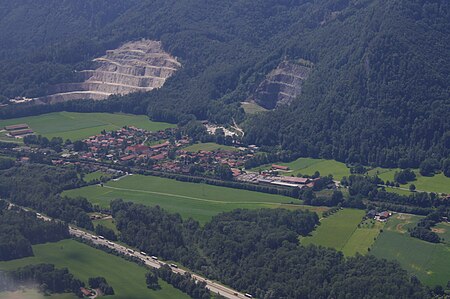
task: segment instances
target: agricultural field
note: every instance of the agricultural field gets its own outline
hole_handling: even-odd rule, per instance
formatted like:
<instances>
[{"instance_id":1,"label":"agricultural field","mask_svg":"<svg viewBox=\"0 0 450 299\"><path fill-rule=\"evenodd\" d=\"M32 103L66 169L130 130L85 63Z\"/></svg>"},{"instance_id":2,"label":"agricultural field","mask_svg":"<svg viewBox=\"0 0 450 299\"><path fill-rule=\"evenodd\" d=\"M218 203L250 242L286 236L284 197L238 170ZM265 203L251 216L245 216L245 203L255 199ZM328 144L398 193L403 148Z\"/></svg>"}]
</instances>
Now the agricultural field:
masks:
<instances>
[{"instance_id":1,"label":"agricultural field","mask_svg":"<svg viewBox=\"0 0 450 299\"><path fill-rule=\"evenodd\" d=\"M198 143L189 146L183 149L184 150L188 152L210 151L222 150L227 151L238 151L238 149L234 147L230 146L222 145L215 143Z\"/></svg>"},{"instance_id":2,"label":"agricultural field","mask_svg":"<svg viewBox=\"0 0 450 299\"><path fill-rule=\"evenodd\" d=\"M419 170L417 169L412 169L416 175L416 180L400 186L408 189L411 183L415 185L417 190L429 192L434 192L441 193L450 194L450 178L443 175L443 173L436 174L433 176L428 177L420 175ZM384 181L394 181L395 172L398 172L402 169L396 168L392 169L376 168L369 171L370 176L376 174ZM402 194L410 194L409 191L392 188L390 188L389 191L396 192Z\"/></svg>"},{"instance_id":3,"label":"agricultural field","mask_svg":"<svg viewBox=\"0 0 450 299\"><path fill-rule=\"evenodd\" d=\"M353 256L357 253L362 254L368 254L369 250L374 243L376 239L380 233L380 230L384 228L384 223L377 221L373 219L369 219L362 222L357 228L348 240L342 249L345 256Z\"/></svg>"},{"instance_id":4,"label":"agricultural field","mask_svg":"<svg viewBox=\"0 0 450 299\"><path fill-rule=\"evenodd\" d=\"M67 267L74 276L87 283L89 277L103 276L114 289L116 295L107 298L121 299L138 298L158 299L173 298L188 299L190 297L174 288L163 281L160 280L161 290L154 291L147 288L145 282L145 277L146 269L121 258L104 252L73 240L64 240L54 243L49 243L32 246L35 256L6 262L0 262L0 270L6 270L18 268L29 264L46 263L53 263L57 268ZM72 298L70 297L60 297L63 298Z\"/></svg>"},{"instance_id":5,"label":"agricultural field","mask_svg":"<svg viewBox=\"0 0 450 299\"><path fill-rule=\"evenodd\" d=\"M350 176L350 170L344 163L333 160L318 159L308 158L300 158L296 160L288 163L272 163L280 165L287 166L291 169L285 172L280 172L281 175L292 175L296 176L298 174L308 175L312 175L318 170L322 176L332 174L335 180L341 180L345 176ZM256 167L250 170L255 171L269 169L271 165L263 165L265 166Z\"/></svg>"},{"instance_id":6,"label":"agricultural field","mask_svg":"<svg viewBox=\"0 0 450 299\"><path fill-rule=\"evenodd\" d=\"M439 237L443 240L443 243L445 243L450 246L450 223L446 222L448 223L441 222L431 229L440 236Z\"/></svg>"},{"instance_id":7,"label":"agricultural field","mask_svg":"<svg viewBox=\"0 0 450 299\"><path fill-rule=\"evenodd\" d=\"M241 105L241 106L246 114L256 114L256 113L268 111L268 110L262 107L255 103L246 102L242 102Z\"/></svg>"},{"instance_id":8,"label":"agricultural field","mask_svg":"<svg viewBox=\"0 0 450 299\"><path fill-rule=\"evenodd\" d=\"M65 191L63 195L71 197L81 196L86 197L89 201L102 207L109 207L109 203L114 199L121 198L125 200L147 205L152 206L158 205L168 211L174 213L178 213L185 219L191 217L203 224L210 220L213 216L221 212L230 211L239 208L253 209L262 208L297 208L314 210L320 212L327 209L323 207L313 207L300 205L301 201L288 197L244 190L194 183L182 182L170 179L148 176L135 175L125 177L117 181L110 181L103 186L91 186Z\"/></svg>"},{"instance_id":9,"label":"agricultural field","mask_svg":"<svg viewBox=\"0 0 450 299\"><path fill-rule=\"evenodd\" d=\"M71 293L58 294L54 294L49 296L45 296L37 291L36 289L23 289L13 292L0 292L0 298L5 299L80 299L75 294Z\"/></svg>"},{"instance_id":10,"label":"agricultural field","mask_svg":"<svg viewBox=\"0 0 450 299\"><path fill-rule=\"evenodd\" d=\"M114 222L114 219L110 218L106 219L100 219L94 220L92 221L95 228L98 225L102 225L113 230L116 234L119 234L119 231L118 231L116 226Z\"/></svg>"},{"instance_id":11,"label":"agricultural field","mask_svg":"<svg viewBox=\"0 0 450 299\"><path fill-rule=\"evenodd\" d=\"M389 219L381 233L372 247L371 254L377 257L392 260L397 260L407 271L416 276L425 284L431 286L438 284L445 286L450 277L450 246L447 244L434 244L410 237L408 233L408 228L414 227L421 217L408 214L396 214Z\"/></svg>"},{"instance_id":12,"label":"agricultural field","mask_svg":"<svg viewBox=\"0 0 450 299\"><path fill-rule=\"evenodd\" d=\"M345 253L352 255L360 250L361 247L366 249L371 246L365 236L361 241L361 246L358 239L363 233L366 228L362 228L357 232L360 223L365 213L363 210L349 209L343 209L328 217L321 219L320 224L312 234L313 235L301 238L300 242L304 245L313 244L331 248L341 251L345 249ZM372 235L371 228L367 228L367 229ZM355 237L352 236L356 233Z\"/></svg>"},{"instance_id":13,"label":"agricultural field","mask_svg":"<svg viewBox=\"0 0 450 299\"><path fill-rule=\"evenodd\" d=\"M133 126L152 131L162 130L174 126L170 124L150 121L147 116L143 115L118 114L104 113L85 113L63 112L57 112L42 115L19 118L4 120L0 120L0 129L5 126L24 123L28 124L33 131L48 138L57 137L61 137L64 139L78 140L86 138L90 136L98 134L103 130L113 130L118 129L124 126Z\"/></svg>"},{"instance_id":14,"label":"agricultural field","mask_svg":"<svg viewBox=\"0 0 450 299\"><path fill-rule=\"evenodd\" d=\"M92 172L85 175L83 179L85 180L83 181L90 182L98 179L105 178L109 178L112 176L109 174L104 172L98 171L94 171L96 172Z\"/></svg>"}]
</instances>

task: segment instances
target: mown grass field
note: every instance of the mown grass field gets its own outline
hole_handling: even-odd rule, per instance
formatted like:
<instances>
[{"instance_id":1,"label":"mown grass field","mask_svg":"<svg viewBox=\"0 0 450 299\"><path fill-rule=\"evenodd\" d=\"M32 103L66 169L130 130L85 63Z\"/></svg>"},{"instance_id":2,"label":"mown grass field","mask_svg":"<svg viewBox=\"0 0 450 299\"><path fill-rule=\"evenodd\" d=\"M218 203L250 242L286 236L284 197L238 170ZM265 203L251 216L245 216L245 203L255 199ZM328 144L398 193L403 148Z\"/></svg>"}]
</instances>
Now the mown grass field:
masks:
<instances>
[{"instance_id":1,"label":"mown grass field","mask_svg":"<svg viewBox=\"0 0 450 299\"><path fill-rule=\"evenodd\" d=\"M292 175L296 176L298 174L309 175L313 175L316 171L320 172L321 176L332 174L335 180L341 180L345 176L349 176L351 171L347 168L345 164L334 160L317 159L309 158L300 158L296 160L288 163L272 163L275 164L287 166L291 169L286 172L280 172L280 174L285 175ZM269 169L271 165L265 165L253 168L252 170L255 171Z\"/></svg>"},{"instance_id":2,"label":"mown grass field","mask_svg":"<svg viewBox=\"0 0 450 299\"><path fill-rule=\"evenodd\" d=\"M125 200L147 205L152 206L158 205L169 212L178 213L185 219L190 217L198 221L203 224L210 220L213 216L221 212L230 211L239 208L251 209L264 208L297 208L314 210L320 212L326 209L322 207L314 207L290 204L293 203L302 203L299 200L288 197L244 190L201 184L182 182L174 180L148 176L135 175L128 176L118 181L110 181L102 187L96 185L66 191L62 194L71 197L81 196L85 197L94 204L97 204L103 207L108 207L111 200L121 198Z\"/></svg>"},{"instance_id":3,"label":"mown grass field","mask_svg":"<svg viewBox=\"0 0 450 299\"><path fill-rule=\"evenodd\" d=\"M175 298L186 299L191 298L164 282L160 280L161 290L154 291L147 288L145 282L145 277L146 269L135 264L118 257L93 248L73 240L63 240L63 241L32 246L36 256L5 262L0 262L0 270L6 270L13 269L30 264L45 263L53 263L57 268L67 267L71 273L79 279L87 283L89 277L93 277L100 276L105 277L108 282L114 289L116 295L107 298L121 299L138 298L153 299L158 299Z\"/></svg>"},{"instance_id":4,"label":"mown grass field","mask_svg":"<svg viewBox=\"0 0 450 299\"><path fill-rule=\"evenodd\" d=\"M354 232L343 247L342 250L345 256L353 256L357 253L364 254L368 254L369 250L374 243L376 239L380 233L380 230L384 227L384 223L371 219L363 222L359 228L358 226Z\"/></svg>"},{"instance_id":5,"label":"mown grass field","mask_svg":"<svg viewBox=\"0 0 450 299\"><path fill-rule=\"evenodd\" d=\"M23 289L13 292L0 292L0 298L3 299L78 299L78 297L71 293L58 294L54 294L49 296L45 296L37 291L36 289Z\"/></svg>"},{"instance_id":6,"label":"mown grass field","mask_svg":"<svg viewBox=\"0 0 450 299\"><path fill-rule=\"evenodd\" d=\"M198 143L189 146L183 149L184 150L188 152L208 151L224 150L225 151L238 151L238 149L234 147L230 146L222 145L215 143Z\"/></svg>"},{"instance_id":7,"label":"mown grass field","mask_svg":"<svg viewBox=\"0 0 450 299\"><path fill-rule=\"evenodd\" d=\"M362 234L358 232L356 237L352 240L353 235L356 231L357 227L365 213L363 210L347 209L343 209L328 217L322 219L320 225L313 231L311 236L301 238L300 242L304 245L313 244L335 249L341 251L345 248L346 252L350 254L352 253L356 253L362 245L366 250L370 245L366 245L367 241L365 238L361 240L357 239L358 235ZM361 245L359 243L365 244Z\"/></svg>"},{"instance_id":8,"label":"mown grass field","mask_svg":"<svg viewBox=\"0 0 450 299\"><path fill-rule=\"evenodd\" d=\"M440 223L436 225L432 230L438 234L441 239L443 239L443 242L447 244L448 245L450 245L450 223Z\"/></svg>"},{"instance_id":9,"label":"mown grass field","mask_svg":"<svg viewBox=\"0 0 450 299\"><path fill-rule=\"evenodd\" d=\"M377 257L398 261L402 267L412 274L417 276L422 282L430 286L438 284L445 286L450 277L450 246L447 244L434 244L410 237L407 230L414 227L421 217L407 214L395 214L386 224L383 230L372 247L371 253Z\"/></svg>"},{"instance_id":10,"label":"mown grass field","mask_svg":"<svg viewBox=\"0 0 450 299\"><path fill-rule=\"evenodd\" d=\"M61 137L65 139L77 140L86 138L93 135L99 134L103 129L108 130L113 130L118 129L124 126L135 126L144 129L153 131L160 130L175 126L170 124L150 121L147 116L143 115L118 114L104 113L84 113L62 112L58 112L41 115L4 120L0 120L0 128L10 125L26 123L33 129L36 134L40 134L49 138L56 137Z\"/></svg>"},{"instance_id":11,"label":"mown grass field","mask_svg":"<svg viewBox=\"0 0 450 299\"><path fill-rule=\"evenodd\" d=\"M113 219L109 218L110 219L100 219L94 220L92 221L95 228L98 225L102 225L113 230L116 234L119 234L119 231L118 231Z\"/></svg>"},{"instance_id":12,"label":"mown grass field","mask_svg":"<svg viewBox=\"0 0 450 299\"><path fill-rule=\"evenodd\" d=\"M93 181L97 179L105 178L109 178L112 176L109 174L104 172L98 171L93 172L89 173L84 176L84 181L89 182Z\"/></svg>"},{"instance_id":13,"label":"mown grass field","mask_svg":"<svg viewBox=\"0 0 450 299\"><path fill-rule=\"evenodd\" d=\"M429 192L433 192L450 194L450 178L443 175L443 173L440 173L433 176L427 177L420 175L419 170L417 169L412 169L416 175L416 180L400 186L407 189L411 183L415 185L417 190ZM391 169L379 168L375 168L368 172L372 175L377 174L384 182L389 181L393 182L394 178L395 172L398 172L402 169L396 168ZM409 191L390 188L389 191L396 192L400 194L410 194Z\"/></svg>"}]
</instances>

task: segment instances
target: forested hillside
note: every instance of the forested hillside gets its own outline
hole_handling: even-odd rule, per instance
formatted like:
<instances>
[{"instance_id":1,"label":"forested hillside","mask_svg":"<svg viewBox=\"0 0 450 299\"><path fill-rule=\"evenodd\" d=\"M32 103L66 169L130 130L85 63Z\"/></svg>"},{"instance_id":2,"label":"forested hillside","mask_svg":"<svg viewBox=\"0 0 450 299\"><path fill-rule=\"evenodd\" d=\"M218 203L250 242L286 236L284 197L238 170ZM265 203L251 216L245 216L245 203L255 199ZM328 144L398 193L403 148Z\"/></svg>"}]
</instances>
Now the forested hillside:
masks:
<instances>
[{"instance_id":1,"label":"forested hillside","mask_svg":"<svg viewBox=\"0 0 450 299\"><path fill-rule=\"evenodd\" d=\"M11 58L11 53L17 53L16 60L0 60L0 93L4 99L19 95L26 96L44 95L49 85L73 80L73 71L89 64L91 59L127 41L143 38L161 40L165 50L179 59L184 67L160 89L146 94L134 94L97 105L89 101L78 104L77 109L125 110L136 113L148 113L152 119L184 123L190 119L207 119L218 123L243 122L247 132L245 142L280 147L305 156L332 158L342 161L389 166L416 167L426 157L433 157L439 160L450 155L450 54L450 2L442 0L339 0L315 0L311 1L271 0L207 1L201 0L81 1L76 4L65 1L48 2L35 9L35 2L21 0L20 5L1 1L0 25L0 58ZM246 117L239 104L252 95L265 77L285 59L311 61L314 66L302 89L302 95L289 106L254 117ZM2 117L25 113L20 106L1 110ZM117 104L122 101L134 103L130 105ZM52 12L50 17L44 17L48 11Z\"/></svg>"}]
</instances>

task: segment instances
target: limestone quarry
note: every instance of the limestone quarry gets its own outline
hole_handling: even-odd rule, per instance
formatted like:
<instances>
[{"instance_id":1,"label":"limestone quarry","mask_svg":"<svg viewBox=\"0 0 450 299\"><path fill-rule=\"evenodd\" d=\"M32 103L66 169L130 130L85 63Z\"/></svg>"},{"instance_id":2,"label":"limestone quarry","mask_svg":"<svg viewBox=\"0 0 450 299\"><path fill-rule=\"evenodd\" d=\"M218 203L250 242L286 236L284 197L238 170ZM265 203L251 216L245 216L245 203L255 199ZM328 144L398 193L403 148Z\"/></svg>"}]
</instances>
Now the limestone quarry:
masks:
<instances>
[{"instance_id":1,"label":"limestone quarry","mask_svg":"<svg viewBox=\"0 0 450 299\"><path fill-rule=\"evenodd\" d=\"M259 105L267 109L273 109L281 105L285 105L289 104L297 97L301 94L303 82L307 79L312 69L312 63L303 60L296 62L284 60L275 69L270 72L257 88L254 94L249 100L251 102L255 102Z\"/></svg>"},{"instance_id":2,"label":"limestone quarry","mask_svg":"<svg viewBox=\"0 0 450 299\"><path fill-rule=\"evenodd\" d=\"M135 92L145 92L162 87L167 79L173 75L181 66L177 59L166 52L162 48L161 42L150 40L141 40L139 41L129 42L114 50L108 50L105 56L94 59L96 68L92 70L84 70L79 72L80 82L60 84L54 86L50 88L48 96L38 99L44 102L50 103L78 99L87 99L102 100L113 94L123 95Z\"/></svg>"}]
</instances>

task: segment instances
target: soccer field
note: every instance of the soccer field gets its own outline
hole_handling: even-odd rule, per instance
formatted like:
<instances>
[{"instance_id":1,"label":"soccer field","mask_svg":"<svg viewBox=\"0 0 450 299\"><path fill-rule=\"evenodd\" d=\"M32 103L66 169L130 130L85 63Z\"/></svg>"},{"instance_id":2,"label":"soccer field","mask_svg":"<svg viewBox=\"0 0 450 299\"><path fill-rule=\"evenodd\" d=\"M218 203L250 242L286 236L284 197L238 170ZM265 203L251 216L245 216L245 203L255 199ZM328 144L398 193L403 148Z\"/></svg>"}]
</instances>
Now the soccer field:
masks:
<instances>
[{"instance_id":1,"label":"soccer field","mask_svg":"<svg viewBox=\"0 0 450 299\"><path fill-rule=\"evenodd\" d=\"M7 270L16 268L31 264L46 263L54 264L58 268L67 267L74 276L86 283L90 277L95 277L100 276L105 277L107 281L113 288L115 292L115 296L109 296L106 298L119 299L128 299L132 298L141 299L160 299L173 298L188 299L190 297L170 285L160 280L161 290L155 291L151 290L146 287L145 278L146 269L122 258L104 252L73 240L64 240L54 243L49 243L32 246L35 256L6 262L0 262L0 270ZM55 296L50 298L57 298L56 294Z\"/></svg>"},{"instance_id":2,"label":"soccer field","mask_svg":"<svg viewBox=\"0 0 450 299\"><path fill-rule=\"evenodd\" d=\"M64 139L78 140L86 138L90 136L98 134L103 130L113 130L118 129L124 126L133 126L152 131L162 130L174 126L170 124L150 121L147 116L143 115L120 114L104 113L85 113L63 112L55 112L41 115L4 120L0 120L0 129L5 126L25 123L28 124L33 131L48 138L57 137L61 137Z\"/></svg>"},{"instance_id":3,"label":"soccer field","mask_svg":"<svg viewBox=\"0 0 450 299\"><path fill-rule=\"evenodd\" d=\"M291 208L308 209L320 212L327 209L323 207L316 207L300 205L301 201L293 198L283 196L203 184L191 183L156 177L137 175L128 176L118 181L110 181L102 187L96 185L65 191L63 195L71 197L81 196L86 198L94 204L97 204L103 207L108 207L111 200L119 198L129 201L152 206L158 205L169 212L178 213L185 219L190 217L198 221L203 224L210 220L213 216L221 212L230 211L239 208L251 209L264 208Z\"/></svg>"}]
</instances>

